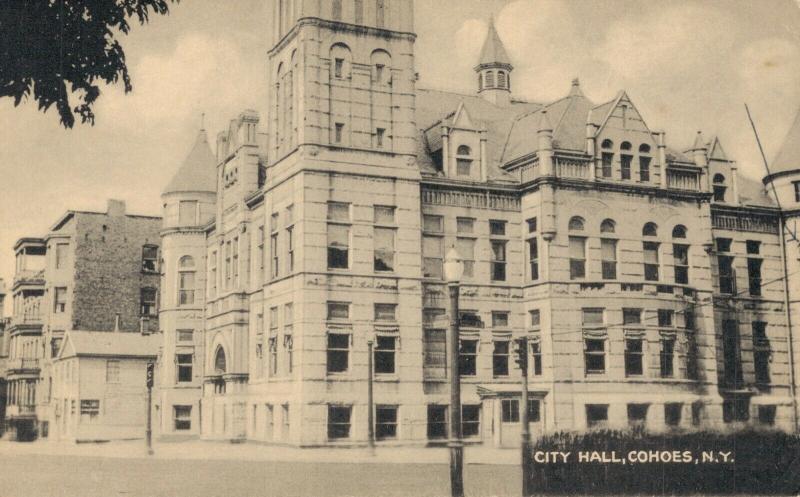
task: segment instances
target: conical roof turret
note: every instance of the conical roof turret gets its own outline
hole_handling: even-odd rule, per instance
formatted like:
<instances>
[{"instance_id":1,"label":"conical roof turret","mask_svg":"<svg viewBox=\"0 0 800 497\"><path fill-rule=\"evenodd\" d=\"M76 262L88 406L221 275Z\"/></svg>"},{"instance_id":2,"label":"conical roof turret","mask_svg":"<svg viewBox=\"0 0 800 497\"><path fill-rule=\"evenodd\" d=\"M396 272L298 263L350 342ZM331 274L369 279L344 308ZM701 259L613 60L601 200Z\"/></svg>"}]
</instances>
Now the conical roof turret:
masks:
<instances>
[{"instance_id":1,"label":"conical roof turret","mask_svg":"<svg viewBox=\"0 0 800 497\"><path fill-rule=\"evenodd\" d=\"M205 130L201 129L198 133L194 145L180 167L165 188L163 193L194 192L207 192L216 193L216 159L210 148Z\"/></svg>"},{"instance_id":2,"label":"conical roof turret","mask_svg":"<svg viewBox=\"0 0 800 497\"><path fill-rule=\"evenodd\" d=\"M800 110L799 110L789 131L772 163L770 165L770 175L786 172L800 170Z\"/></svg>"},{"instance_id":3,"label":"conical roof turret","mask_svg":"<svg viewBox=\"0 0 800 497\"><path fill-rule=\"evenodd\" d=\"M495 26L494 17L492 16L489 22L489 27L486 39L483 45L479 59L478 65L475 69L488 66L505 66L512 69L511 61L501 40L498 34Z\"/></svg>"}]
</instances>

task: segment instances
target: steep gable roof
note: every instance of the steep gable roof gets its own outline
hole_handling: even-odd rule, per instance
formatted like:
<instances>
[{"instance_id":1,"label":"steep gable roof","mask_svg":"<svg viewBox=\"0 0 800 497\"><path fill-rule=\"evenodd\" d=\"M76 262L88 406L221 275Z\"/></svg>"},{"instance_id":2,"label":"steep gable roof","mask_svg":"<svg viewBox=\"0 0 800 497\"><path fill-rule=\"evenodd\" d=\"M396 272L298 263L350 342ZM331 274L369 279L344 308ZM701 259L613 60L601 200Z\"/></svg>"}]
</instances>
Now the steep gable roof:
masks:
<instances>
[{"instance_id":1,"label":"steep gable roof","mask_svg":"<svg viewBox=\"0 0 800 497\"><path fill-rule=\"evenodd\" d=\"M177 171L168 184L163 193L192 192L208 192L215 193L217 180L216 175L216 159L211 150L205 130L200 130L191 150Z\"/></svg>"},{"instance_id":2,"label":"steep gable roof","mask_svg":"<svg viewBox=\"0 0 800 497\"><path fill-rule=\"evenodd\" d=\"M770 165L770 173L773 174L791 171L800 169L800 111L798 111L794 121L775 158Z\"/></svg>"}]
</instances>

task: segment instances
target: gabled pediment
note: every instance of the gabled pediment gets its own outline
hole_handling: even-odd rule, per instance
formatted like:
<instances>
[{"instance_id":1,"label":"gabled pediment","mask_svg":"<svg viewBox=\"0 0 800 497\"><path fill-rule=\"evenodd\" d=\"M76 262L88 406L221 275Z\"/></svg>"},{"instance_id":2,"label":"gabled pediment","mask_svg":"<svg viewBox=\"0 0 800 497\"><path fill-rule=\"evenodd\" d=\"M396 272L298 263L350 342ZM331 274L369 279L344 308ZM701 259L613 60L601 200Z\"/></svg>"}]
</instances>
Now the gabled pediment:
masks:
<instances>
[{"instance_id":1,"label":"gabled pediment","mask_svg":"<svg viewBox=\"0 0 800 497\"><path fill-rule=\"evenodd\" d=\"M652 133L638 110L625 91L621 91L607 111L605 116L601 118L599 132L606 128L613 128L617 130Z\"/></svg>"},{"instance_id":2,"label":"gabled pediment","mask_svg":"<svg viewBox=\"0 0 800 497\"><path fill-rule=\"evenodd\" d=\"M475 125L466 108L463 102L461 102L453 118L453 127L463 129L475 129Z\"/></svg>"}]
</instances>

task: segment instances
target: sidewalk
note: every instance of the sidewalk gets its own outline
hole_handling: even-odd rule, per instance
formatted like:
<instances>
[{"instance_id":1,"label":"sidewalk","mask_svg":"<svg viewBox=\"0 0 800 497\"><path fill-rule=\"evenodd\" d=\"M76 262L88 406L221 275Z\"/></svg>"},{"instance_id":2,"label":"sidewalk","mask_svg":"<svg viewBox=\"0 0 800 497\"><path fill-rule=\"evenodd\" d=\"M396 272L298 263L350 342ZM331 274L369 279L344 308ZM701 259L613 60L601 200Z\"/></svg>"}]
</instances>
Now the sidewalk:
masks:
<instances>
[{"instance_id":1,"label":"sidewalk","mask_svg":"<svg viewBox=\"0 0 800 497\"><path fill-rule=\"evenodd\" d=\"M154 454L152 458L170 460L225 460L342 463L386 463L447 464L449 460L448 449L439 447L377 447L373 456L366 448L312 448L304 449L289 447L264 445L252 443L234 444L224 442L192 440L190 441L155 442L153 446ZM45 455L123 458L147 458L144 440L92 444L77 444L69 442L36 441L28 443L0 441L0 454L36 454ZM464 449L465 464L518 465L520 461L519 450L469 446Z\"/></svg>"}]
</instances>

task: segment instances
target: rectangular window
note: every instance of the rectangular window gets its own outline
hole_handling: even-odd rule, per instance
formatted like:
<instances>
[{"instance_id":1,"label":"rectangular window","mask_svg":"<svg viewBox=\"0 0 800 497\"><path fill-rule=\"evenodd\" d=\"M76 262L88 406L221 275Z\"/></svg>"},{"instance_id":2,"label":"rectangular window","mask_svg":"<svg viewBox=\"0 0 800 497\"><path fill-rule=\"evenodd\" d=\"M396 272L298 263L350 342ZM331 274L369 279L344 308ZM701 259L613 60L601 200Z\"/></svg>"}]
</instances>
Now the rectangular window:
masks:
<instances>
[{"instance_id":1,"label":"rectangular window","mask_svg":"<svg viewBox=\"0 0 800 497\"><path fill-rule=\"evenodd\" d=\"M457 234L470 235L474 233L474 227L475 219L471 218L457 217Z\"/></svg>"},{"instance_id":2,"label":"rectangular window","mask_svg":"<svg viewBox=\"0 0 800 497\"><path fill-rule=\"evenodd\" d=\"M650 166L651 158L649 157L641 156L639 157L640 175L640 181L644 182L648 182L650 179Z\"/></svg>"},{"instance_id":3,"label":"rectangular window","mask_svg":"<svg viewBox=\"0 0 800 497\"><path fill-rule=\"evenodd\" d=\"M377 440L397 439L398 410L398 406L376 405L375 412L375 436Z\"/></svg>"},{"instance_id":4,"label":"rectangular window","mask_svg":"<svg viewBox=\"0 0 800 497\"><path fill-rule=\"evenodd\" d=\"M434 236L423 236L422 242L423 246L423 276L427 278L443 279L443 238Z\"/></svg>"},{"instance_id":5,"label":"rectangular window","mask_svg":"<svg viewBox=\"0 0 800 497\"><path fill-rule=\"evenodd\" d=\"M179 202L179 222L180 226L193 225L197 224L197 201L185 201L183 200Z\"/></svg>"},{"instance_id":6,"label":"rectangular window","mask_svg":"<svg viewBox=\"0 0 800 497\"><path fill-rule=\"evenodd\" d=\"M344 124L344 123L337 122L336 124L335 122L335 143L337 144L341 144L343 140Z\"/></svg>"},{"instance_id":7,"label":"rectangular window","mask_svg":"<svg viewBox=\"0 0 800 497\"><path fill-rule=\"evenodd\" d=\"M120 360L106 360L106 383L120 383Z\"/></svg>"},{"instance_id":8,"label":"rectangular window","mask_svg":"<svg viewBox=\"0 0 800 497\"><path fill-rule=\"evenodd\" d=\"M527 240L528 246L528 252L530 268L529 267L530 272L529 272L531 280L539 280L539 262L538 239L534 237Z\"/></svg>"},{"instance_id":9,"label":"rectangular window","mask_svg":"<svg viewBox=\"0 0 800 497\"><path fill-rule=\"evenodd\" d=\"M384 143L385 129L383 128L377 128L376 131L376 148L382 148L384 147ZM378 71L378 72L382 73L382 67L380 67Z\"/></svg>"},{"instance_id":10,"label":"rectangular window","mask_svg":"<svg viewBox=\"0 0 800 497\"><path fill-rule=\"evenodd\" d=\"M80 400L80 415L88 415L90 418L98 416L100 411L100 401L92 399L93 400Z\"/></svg>"},{"instance_id":11,"label":"rectangular window","mask_svg":"<svg viewBox=\"0 0 800 497\"><path fill-rule=\"evenodd\" d=\"M509 312L504 312L492 311L492 328L507 328L509 325Z\"/></svg>"},{"instance_id":12,"label":"rectangular window","mask_svg":"<svg viewBox=\"0 0 800 497\"><path fill-rule=\"evenodd\" d=\"M291 274L294 269L294 242L293 233L294 229L293 210L293 206L288 206L286 210L286 217L285 221L286 225L286 236L287 268L287 273Z\"/></svg>"},{"instance_id":13,"label":"rectangular window","mask_svg":"<svg viewBox=\"0 0 800 497\"><path fill-rule=\"evenodd\" d=\"M423 231L433 233L443 233L443 216L435 215L423 215Z\"/></svg>"},{"instance_id":14,"label":"rectangular window","mask_svg":"<svg viewBox=\"0 0 800 497\"><path fill-rule=\"evenodd\" d=\"M393 336L379 336L376 337L376 342L374 354L374 366L376 374L395 374L395 370L397 337Z\"/></svg>"},{"instance_id":15,"label":"rectangular window","mask_svg":"<svg viewBox=\"0 0 800 497\"><path fill-rule=\"evenodd\" d=\"M537 330L541 327L541 314L539 309L534 309L528 311L530 321L530 325L532 329Z\"/></svg>"},{"instance_id":16,"label":"rectangular window","mask_svg":"<svg viewBox=\"0 0 800 497\"><path fill-rule=\"evenodd\" d=\"M730 399L725 399L723 402L723 422L727 423L736 422L747 422L750 418L749 407L750 409L750 399L747 397L738 397Z\"/></svg>"},{"instance_id":17,"label":"rectangular window","mask_svg":"<svg viewBox=\"0 0 800 497\"><path fill-rule=\"evenodd\" d=\"M68 256L69 244L65 243L56 243L55 248L55 265L56 269L61 269L66 267L67 259Z\"/></svg>"},{"instance_id":18,"label":"rectangular window","mask_svg":"<svg viewBox=\"0 0 800 497\"><path fill-rule=\"evenodd\" d=\"M235 237L233 240L232 268L233 272L233 288L239 288L239 254L240 248L239 237Z\"/></svg>"},{"instance_id":19,"label":"rectangular window","mask_svg":"<svg viewBox=\"0 0 800 497\"><path fill-rule=\"evenodd\" d=\"M723 326L723 350L724 372L724 381L727 386L736 388L741 385L743 380L741 365L740 340L739 337L738 324L736 320L725 319L722 324Z\"/></svg>"},{"instance_id":20,"label":"rectangular window","mask_svg":"<svg viewBox=\"0 0 800 497\"><path fill-rule=\"evenodd\" d=\"M213 297L216 295L217 285L217 251L212 251L209 257L208 263L209 265L209 282L208 280L209 296Z\"/></svg>"},{"instance_id":21,"label":"rectangular window","mask_svg":"<svg viewBox=\"0 0 800 497\"><path fill-rule=\"evenodd\" d=\"M459 374L462 376L475 376L477 371L477 356L478 340L470 339L460 339L459 358Z\"/></svg>"},{"instance_id":22,"label":"rectangular window","mask_svg":"<svg viewBox=\"0 0 800 497\"><path fill-rule=\"evenodd\" d=\"M538 399L528 399L528 421L532 423L536 423L541 421L541 401Z\"/></svg>"},{"instance_id":23,"label":"rectangular window","mask_svg":"<svg viewBox=\"0 0 800 497\"><path fill-rule=\"evenodd\" d=\"M144 245L142 248L142 271L144 272L153 273L157 272L158 246L153 245Z\"/></svg>"},{"instance_id":24,"label":"rectangular window","mask_svg":"<svg viewBox=\"0 0 800 497\"><path fill-rule=\"evenodd\" d=\"M427 439L442 439L447 438L448 431L447 426L447 417L448 407L441 405L427 405Z\"/></svg>"},{"instance_id":25,"label":"rectangular window","mask_svg":"<svg viewBox=\"0 0 800 497\"><path fill-rule=\"evenodd\" d=\"M641 324L641 316L642 310L637 308L623 308L623 325L637 325Z\"/></svg>"},{"instance_id":26,"label":"rectangular window","mask_svg":"<svg viewBox=\"0 0 800 497\"><path fill-rule=\"evenodd\" d=\"M758 420L761 425L769 426L773 426L775 424L776 410L776 405L758 405Z\"/></svg>"},{"instance_id":27,"label":"rectangular window","mask_svg":"<svg viewBox=\"0 0 800 497\"><path fill-rule=\"evenodd\" d=\"M769 384L770 382L769 360L771 351L762 349L757 349L753 351L754 357L755 382L759 384Z\"/></svg>"},{"instance_id":28,"label":"rectangular window","mask_svg":"<svg viewBox=\"0 0 800 497\"><path fill-rule=\"evenodd\" d=\"M688 252L689 246L681 244L673 244L673 251L674 275L676 285L677 284L688 284L689 280L689 271Z\"/></svg>"},{"instance_id":29,"label":"rectangular window","mask_svg":"<svg viewBox=\"0 0 800 497\"><path fill-rule=\"evenodd\" d=\"M349 303L341 302L327 302L327 320L345 320L349 319Z\"/></svg>"},{"instance_id":30,"label":"rectangular window","mask_svg":"<svg viewBox=\"0 0 800 497\"><path fill-rule=\"evenodd\" d=\"M639 338L629 338L625 340L625 354L624 358L625 364L625 372L626 376L641 376L643 373L643 340Z\"/></svg>"},{"instance_id":31,"label":"rectangular window","mask_svg":"<svg viewBox=\"0 0 800 497\"><path fill-rule=\"evenodd\" d=\"M375 205L373 209L373 220L375 224L386 225L395 225L395 216L396 208L393 206L387 206Z\"/></svg>"},{"instance_id":32,"label":"rectangular window","mask_svg":"<svg viewBox=\"0 0 800 497\"><path fill-rule=\"evenodd\" d=\"M462 434L464 438L480 437L480 415L481 405L462 405Z\"/></svg>"},{"instance_id":33,"label":"rectangular window","mask_svg":"<svg viewBox=\"0 0 800 497\"><path fill-rule=\"evenodd\" d=\"M67 298L67 287L54 287L54 313L62 313L66 312Z\"/></svg>"},{"instance_id":34,"label":"rectangular window","mask_svg":"<svg viewBox=\"0 0 800 497\"><path fill-rule=\"evenodd\" d=\"M376 303L374 306L374 317L375 321L388 321L392 322L396 321L396 310L397 306L396 304Z\"/></svg>"},{"instance_id":35,"label":"rectangular window","mask_svg":"<svg viewBox=\"0 0 800 497\"><path fill-rule=\"evenodd\" d=\"M495 236L506 236L506 221L500 220L489 220L490 228L490 235Z\"/></svg>"},{"instance_id":36,"label":"rectangular window","mask_svg":"<svg viewBox=\"0 0 800 497\"><path fill-rule=\"evenodd\" d=\"M506 242L502 241L492 241L491 244L492 253L491 268L491 281L506 281Z\"/></svg>"},{"instance_id":37,"label":"rectangular window","mask_svg":"<svg viewBox=\"0 0 800 497\"><path fill-rule=\"evenodd\" d=\"M588 327L593 328L601 327L605 324L604 317L604 308L583 308L582 311L582 323L584 327Z\"/></svg>"},{"instance_id":38,"label":"rectangular window","mask_svg":"<svg viewBox=\"0 0 800 497\"><path fill-rule=\"evenodd\" d=\"M394 271L395 247L395 230L391 228L382 228L376 227L374 230L374 271L390 272Z\"/></svg>"},{"instance_id":39,"label":"rectangular window","mask_svg":"<svg viewBox=\"0 0 800 497\"><path fill-rule=\"evenodd\" d=\"M538 341L534 341L530 343L531 363L532 361L531 371L534 376L542 376L542 360L541 343Z\"/></svg>"},{"instance_id":40,"label":"rectangular window","mask_svg":"<svg viewBox=\"0 0 800 497\"><path fill-rule=\"evenodd\" d=\"M612 178L612 168L614 153L602 153L602 178Z\"/></svg>"},{"instance_id":41,"label":"rectangular window","mask_svg":"<svg viewBox=\"0 0 800 497\"><path fill-rule=\"evenodd\" d=\"M586 411L587 428L602 428L607 426L608 420L608 405L596 404L589 404L585 405Z\"/></svg>"},{"instance_id":42,"label":"rectangular window","mask_svg":"<svg viewBox=\"0 0 800 497\"><path fill-rule=\"evenodd\" d=\"M474 277L475 239L471 238L456 238L456 248L462 260L463 266L463 277L468 278Z\"/></svg>"},{"instance_id":43,"label":"rectangular window","mask_svg":"<svg viewBox=\"0 0 800 497\"><path fill-rule=\"evenodd\" d=\"M350 334L332 333L329 332L327 339L327 373L341 373L348 371L349 357Z\"/></svg>"},{"instance_id":44,"label":"rectangular window","mask_svg":"<svg viewBox=\"0 0 800 497\"><path fill-rule=\"evenodd\" d=\"M226 289L230 288L230 284L232 272L231 267L231 241L227 241L225 244L225 276L224 274L225 287Z\"/></svg>"},{"instance_id":45,"label":"rectangular window","mask_svg":"<svg viewBox=\"0 0 800 497\"><path fill-rule=\"evenodd\" d=\"M194 271L183 271L179 273L179 305L190 305L194 304L195 275Z\"/></svg>"},{"instance_id":46,"label":"rectangular window","mask_svg":"<svg viewBox=\"0 0 800 497\"><path fill-rule=\"evenodd\" d=\"M569 239L570 275L570 279L581 279L585 278L585 265L586 261L585 250L585 245L586 239L583 237L570 236Z\"/></svg>"},{"instance_id":47,"label":"rectangular window","mask_svg":"<svg viewBox=\"0 0 800 497\"><path fill-rule=\"evenodd\" d=\"M509 374L509 364L510 342L506 340L494 342L493 359L493 376L497 377L508 376Z\"/></svg>"},{"instance_id":48,"label":"rectangular window","mask_svg":"<svg viewBox=\"0 0 800 497\"><path fill-rule=\"evenodd\" d=\"M658 252L659 248L659 244L655 242L643 242L644 268L644 276L646 281L659 281L659 256Z\"/></svg>"},{"instance_id":49,"label":"rectangular window","mask_svg":"<svg viewBox=\"0 0 800 497\"><path fill-rule=\"evenodd\" d=\"M761 273L762 259L756 258L747 258L749 293L752 296L762 296L762 282Z\"/></svg>"},{"instance_id":50,"label":"rectangular window","mask_svg":"<svg viewBox=\"0 0 800 497\"><path fill-rule=\"evenodd\" d=\"M446 358L446 331L442 329L425 329L424 334L424 365L423 370L425 378L445 378L447 361Z\"/></svg>"},{"instance_id":51,"label":"rectangular window","mask_svg":"<svg viewBox=\"0 0 800 497\"><path fill-rule=\"evenodd\" d=\"M173 409L174 431L180 431L191 430L191 416L192 406L182 406L174 405Z\"/></svg>"},{"instance_id":52,"label":"rectangular window","mask_svg":"<svg viewBox=\"0 0 800 497\"><path fill-rule=\"evenodd\" d=\"M519 399L501 399L501 421L504 423L519 423Z\"/></svg>"},{"instance_id":53,"label":"rectangular window","mask_svg":"<svg viewBox=\"0 0 800 497\"><path fill-rule=\"evenodd\" d=\"M156 296L156 292L157 293L155 288L142 288L140 291L140 298L141 316L157 316Z\"/></svg>"},{"instance_id":54,"label":"rectangular window","mask_svg":"<svg viewBox=\"0 0 800 497\"><path fill-rule=\"evenodd\" d=\"M650 405L647 404L634 403L636 404L627 404L627 415L628 425L632 427L640 426L644 426L646 424L647 412Z\"/></svg>"},{"instance_id":55,"label":"rectangular window","mask_svg":"<svg viewBox=\"0 0 800 497\"><path fill-rule=\"evenodd\" d=\"M717 257L718 262L719 280L719 285L720 293L725 294L731 294L735 293L734 288L733 257L729 256L719 255Z\"/></svg>"},{"instance_id":56,"label":"rectangular window","mask_svg":"<svg viewBox=\"0 0 800 497\"><path fill-rule=\"evenodd\" d=\"M622 154L620 157L621 173L621 179L626 180L631 179L631 167L633 156L629 155Z\"/></svg>"},{"instance_id":57,"label":"rectangular window","mask_svg":"<svg viewBox=\"0 0 800 497\"><path fill-rule=\"evenodd\" d=\"M590 339L588 338L584 340L585 368L586 374L601 374L605 372L605 340L601 339Z\"/></svg>"},{"instance_id":58,"label":"rectangular window","mask_svg":"<svg viewBox=\"0 0 800 497\"><path fill-rule=\"evenodd\" d=\"M330 202L328 205L328 239L327 243L328 251L328 269L347 269L349 266L349 256L350 226L347 224L333 224L330 222L341 223L349 223L350 219L350 205L345 203Z\"/></svg>"},{"instance_id":59,"label":"rectangular window","mask_svg":"<svg viewBox=\"0 0 800 497\"><path fill-rule=\"evenodd\" d=\"M457 157L456 160L456 174L459 176L470 176L471 172L472 160L467 158L463 158Z\"/></svg>"},{"instance_id":60,"label":"rectangular window","mask_svg":"<svg viewBox=\"0 0 800 497\"><path fill-rule=\"evenodd\" d=\"M792 183L793 185L794 190L795 202L800 202L800 181L796 181Z\"/></svg>"},{"instance_id":61,"label":"rectangular window","mask_svg":"<svg viewBox=\"0 0 800 497\"><path fill-rule=\"evenodd\" d=\"M384 84L384 77L385 65L383 64L376 64L375 67L375 72L374 81L379 84Z\"/></svg>"},{"instance_id":62,"label":"rectangular window","mask_svg":"<svg viewBox=\"0 0 800 497\"><path fill-rule=\"evenodd\" d=\"M674 311L666 309L660 309L656 312L658 312L658 327L673 327L674 319Z\"/></svg>"},{"instance_id":63,"label":"rectangular window","mask_svg":"<svg viewBox=\"0 0 800 497\"><path fill-rule=\"evenodd\" d=\"M719 202L725 202L725 195L727 188L726 186L715 184L713 187L713 197L714 201Z\"/></svg>"},{"instance_id":64,"label":"rectangular window","mask_svg":"<svg viewBox=\"0 0 800 497\"><path fill-rule=\"evenodd\" d=\"M670 378L674 376L674 357L675 339L671 338L664 338L661 340L660 363L660 374L662 378Z\"/></svg>"},{"instance_id":65,"label":"rectangular window","mask_svg":"<svg viewBox=\"0 0 800 497\"><path fill-rule=\"evenodd\" d=\"M192 365L192 354L176 354L177 383L191 382L193 378Z\"/></svg>"},{"instance_id":66,"label":"rectangular window","mask_svg":"<svg viewBox=\"0 0 800 497\"><path fill-rule=\"evenodd\" d=\"M603 279L616 279L617 267L617 240L613 239L601 239L601 245L602 275Z\"/></svg>"},{"instance_id":67,"label":"rectangular window","mask_svg":"<svg viewBox=\"0 0 800 497\"><path fill-rule=\"evenodd\" d=\"M351 411L352 410L351 406L328 405L328 424L327 428L328 434L328 439L332 440L341 439L345 439L350 437Z\"/></svg>"}]
</instances>

